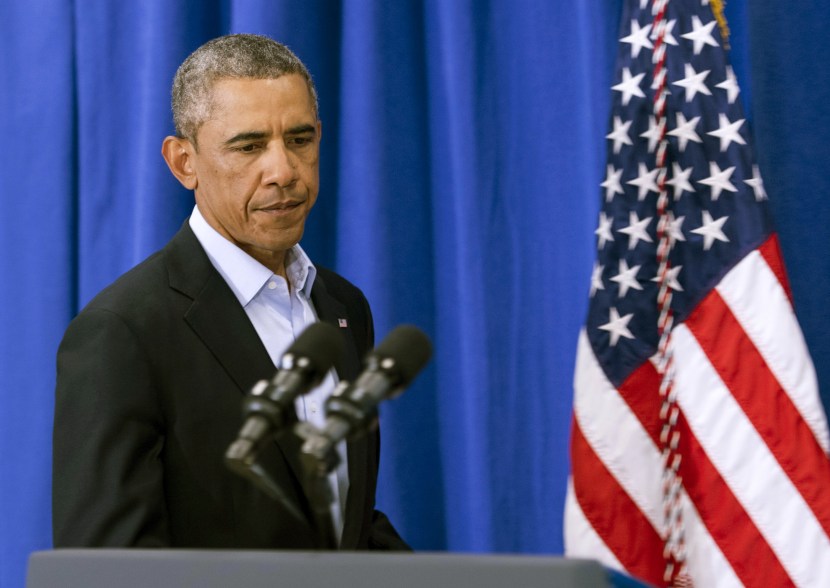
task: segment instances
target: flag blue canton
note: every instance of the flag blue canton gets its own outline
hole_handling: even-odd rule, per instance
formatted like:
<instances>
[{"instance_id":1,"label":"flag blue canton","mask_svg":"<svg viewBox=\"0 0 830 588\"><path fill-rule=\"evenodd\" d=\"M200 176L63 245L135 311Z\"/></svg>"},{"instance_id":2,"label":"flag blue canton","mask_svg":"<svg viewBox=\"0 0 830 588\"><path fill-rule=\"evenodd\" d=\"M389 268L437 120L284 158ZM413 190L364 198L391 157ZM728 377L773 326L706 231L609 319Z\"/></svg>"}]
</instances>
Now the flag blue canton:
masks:
<instances>
[{"instance_id":1,"label":"flag blue canton","mask_svg":"<svg viewBox=\"0 0 830 588\"><path fill-rule=\"evenodd\" d=\"M676 321L682 321L732 267L773 233L769 212L734 74L728 63L721 32L710 7L699 0L672 0L667 6L665 42L668 95L664 115L668 141L666 161L669 208L673 216L669 282L673 290L672 306ZM590 302L586 330L595 354L612 384L619 385L636 368L655 353L658 341L657 272L657 176L655 152L659 135L655 124L652 52L656 39L650 2L642 0L638 3L627 3L623 13L608 138L608 156L597 235L597 257L592 278Z\"/></svg>"}]
</instances>

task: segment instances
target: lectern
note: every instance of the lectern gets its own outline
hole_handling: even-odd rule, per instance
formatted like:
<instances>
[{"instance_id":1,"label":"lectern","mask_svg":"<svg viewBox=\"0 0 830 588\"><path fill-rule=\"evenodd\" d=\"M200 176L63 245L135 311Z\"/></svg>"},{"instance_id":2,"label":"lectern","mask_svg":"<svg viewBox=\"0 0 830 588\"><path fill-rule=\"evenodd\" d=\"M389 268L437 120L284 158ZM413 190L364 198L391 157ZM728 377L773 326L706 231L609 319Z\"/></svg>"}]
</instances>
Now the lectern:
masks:
<instances>
[{"instance_id":1,"label":"lectern","mask_svg":"<svg viewBox=\"0 0 830 588\"><path fill-rule=\"evenodd\" d=\"M620 574L607 570L595 561L531 556L493 556L434 554L227 551L195 550L86 549L60 549L34 553L29 560L27 588L317 588L369 588L380 587L407 588L558 588L637 587L645 585Z\"/></svg>"}]
</instances>

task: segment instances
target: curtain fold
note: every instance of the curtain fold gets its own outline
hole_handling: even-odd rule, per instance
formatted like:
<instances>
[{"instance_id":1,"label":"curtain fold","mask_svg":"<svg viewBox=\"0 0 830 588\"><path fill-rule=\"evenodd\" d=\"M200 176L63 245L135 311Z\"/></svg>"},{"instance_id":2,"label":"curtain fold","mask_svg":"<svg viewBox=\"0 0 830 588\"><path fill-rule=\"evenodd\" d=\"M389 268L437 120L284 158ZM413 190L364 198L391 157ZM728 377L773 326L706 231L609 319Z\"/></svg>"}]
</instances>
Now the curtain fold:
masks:
<instances>
[{"instance_id":1,"label":"curtain fold","mask_svg":"<svg viewBox=\"0 0 830 588\"><path fill-rule=\"evenodd\" d=\"M435 204L430 193L428 102L422 6L416 2L392 3L381 0L344 1L340 61L339 125L336 148L339 154L336 187L337 202L336 265L340 272L363 289L371 303L375 320L376 344L398 323L414 323L432 336L435 287L432 271L435 255L430 217ZM442 471L436 401L439 393L431 366L401 399L385 406L381 414L383 426L379 507L390 514L397 525L412 530L404 533L413 544L443 549Z\"/></svg>"},{"instance_id":2,"label":"curtain fold","mask_svg":"<svg viewBox=\"0 0 830 588\"><path fill-rule=\"evenodd\" d=\"M0 3L0 136L3 143L0 159L0 297L0 521L0 587L22 587L27 553L32 550L51 547L51 445L52 391L54 384L54 354L60 337L75 308L77 276L75 272L77 179L76 150L77 144L74 37L71 6L60 0L36 0L23 6L18 3Z\"/></svg>"},{"instance_id":3,"label":"curtain fold","mask_svg":"<svg viewBox=\"0 0 830 588\"><path fill-rule=\"evenodd\" d=\"M560 554L576 339L586 311L608 131L613 62L622 0L563 2L528 0L380 1L155 0L122 3L103 0L0 2L0 127L4 144L0 167L0 276L0 464L0 587L22 587L27 553L50 546L50 454L55 350L68 321L97 291L164 244L185 220L194 202L168 171L160 154L161 139L173 132L168 95L174 70L191 51L212 37L231 32L265 33L289 45L308 64L318 88L323 129L320 195L302 243L316 263L337 270L364 290L374 310L378 343L397 323L413 323L426 331L434 342L434 359L403 396L382 406L382 464L378 504L417 549ZM793 286L795 303L822 382L830 382L828 319L828 179L826 173L830 77L819 65L830 50L830 39L820 32L830 10L816 1L795 8L767 0L728 2L735 67L756 132L759 152Z\"/></svg>"}]
</instances>

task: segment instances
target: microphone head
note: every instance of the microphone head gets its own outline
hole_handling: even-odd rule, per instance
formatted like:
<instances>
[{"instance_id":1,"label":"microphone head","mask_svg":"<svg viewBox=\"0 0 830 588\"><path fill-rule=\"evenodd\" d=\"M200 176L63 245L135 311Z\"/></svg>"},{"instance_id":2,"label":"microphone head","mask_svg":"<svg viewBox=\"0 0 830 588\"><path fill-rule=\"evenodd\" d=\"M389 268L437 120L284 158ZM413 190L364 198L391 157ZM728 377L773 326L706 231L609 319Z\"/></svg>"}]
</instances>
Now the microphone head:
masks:
<instances>
[{"instance_id":1,"label":"microphone head","mask_svg":"<svg viewBox=\"0 0 830 588\"><path fill-rule=\"evenodd\" d=\"M432 348L429 338L419 329L411 325L400 325L391 331L387 337L367 356L367 364L374 364L379 368L387 372L393 372L399 386L406 386L426 364L432 355Z\"/></svg>"},{"instance_id":2,"label":"microphone head","mask_svg":"<svg viewBox=\"0 0 830 588\"><path fill-rule=\"evenodd\" d=\"M316 322L307 327L284 353L280 362L280 369L293 369L295 366L318 373L325 373L333 366L337 366L340 362L345 350L345 344L342 334L333 326L324 322Z\"/></svg>"}]
</instances>

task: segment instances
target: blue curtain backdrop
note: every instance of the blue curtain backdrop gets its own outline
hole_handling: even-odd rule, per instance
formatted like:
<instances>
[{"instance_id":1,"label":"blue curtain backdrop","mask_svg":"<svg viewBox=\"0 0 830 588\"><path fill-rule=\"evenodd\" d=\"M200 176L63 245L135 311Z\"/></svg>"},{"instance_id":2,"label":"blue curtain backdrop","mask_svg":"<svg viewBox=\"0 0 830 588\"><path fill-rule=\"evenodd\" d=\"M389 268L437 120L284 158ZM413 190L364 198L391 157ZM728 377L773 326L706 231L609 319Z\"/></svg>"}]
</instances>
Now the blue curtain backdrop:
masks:
<instances>
[{"instance_id":1,"label":"blue curtain backdrop","mask_svg":"<svg viewBox=\"0 0 830 588\"><path fill-rule=\"evenodd\" d=\"M309 66L318 84L324 130L321 194L303 243L317 263L335 268L363 288L372 303L380 337L401 321L417 324L433 337L436 357L407 394L384 407L380 505L417 549L487 552L561 553L575 342L585 312L605 154L609 99L621 0L469 0L406 2L355 0L294 2L269 0L7 0L0 3L0 371L0 587L23 587L27 553L50 547L50 439L56 347L69 320L99 289L165 243L187 216L193 200L171 177L159 154L161 139L170 132L169 85L176 66L203 41L226 32L262 32L289 44ZM830 294L830 179L828 175L830 123L829 6L816 0L793 4L770 0L732 0L727 6L736 72L742 85L792 281L795 301L827 399L830 389L828 298Z\"/></svg>"}]
</instances>

